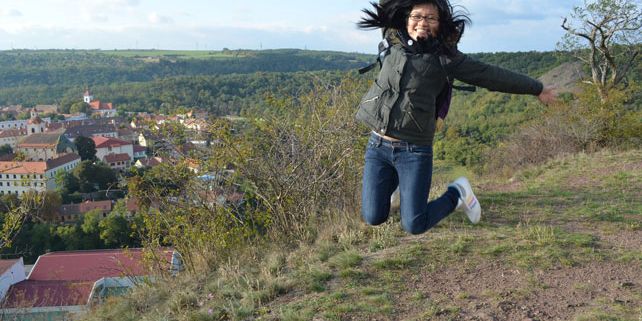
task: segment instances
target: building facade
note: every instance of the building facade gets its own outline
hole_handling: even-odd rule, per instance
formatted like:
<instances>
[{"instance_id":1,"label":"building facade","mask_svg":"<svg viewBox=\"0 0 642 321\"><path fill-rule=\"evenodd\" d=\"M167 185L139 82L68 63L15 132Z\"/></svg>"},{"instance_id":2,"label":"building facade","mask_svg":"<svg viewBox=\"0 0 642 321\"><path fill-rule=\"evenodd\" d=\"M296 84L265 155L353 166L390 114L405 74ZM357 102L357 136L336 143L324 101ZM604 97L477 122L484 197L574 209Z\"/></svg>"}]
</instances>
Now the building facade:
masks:
<instances>
[{"instance_id":1,"label":"building facade","mask_svg":"<svg viewBox=\"0 0 642 321\"><path fill-rule=\"evenodd\" d=\"M68 154L58 158L45 161L29 161L25 162L7 161L0 161L0 195L14 194L19 196L31 190L39 192L56 189L57 186L55 180L56 174L61 171L67 172L73 170L80 162L80 157L76 154Z\"/></svg>"}]
</instances>

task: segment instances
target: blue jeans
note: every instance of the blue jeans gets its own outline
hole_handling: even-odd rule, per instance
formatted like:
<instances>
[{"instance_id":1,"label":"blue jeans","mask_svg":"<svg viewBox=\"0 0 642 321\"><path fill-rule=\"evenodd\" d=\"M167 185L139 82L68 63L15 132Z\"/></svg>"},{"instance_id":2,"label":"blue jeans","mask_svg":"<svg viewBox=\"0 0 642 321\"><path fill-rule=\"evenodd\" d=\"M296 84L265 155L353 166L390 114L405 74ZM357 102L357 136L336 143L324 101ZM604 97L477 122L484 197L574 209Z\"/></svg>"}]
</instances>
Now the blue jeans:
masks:
<instances>
[{"instance_id":1,"label":"blue jeans","mask_svg":"<svg viewBox=\"0 0 642 321\"><path fill-rule=\"evenodd\" d=\"M400 192L400 207L402 227L411 234L420 234L428 230L455 210L459 196L459 192L451 187L440 197L427 203L431 184L432 172L432 146L416 145L401 141L397 142L389 141L372 133L366 148L362 195L362 215L367 223L371 225L378 225L383 223L388 219L390 210L390 198L395 189L399 186Z\"/></svg>"}]
</instances>

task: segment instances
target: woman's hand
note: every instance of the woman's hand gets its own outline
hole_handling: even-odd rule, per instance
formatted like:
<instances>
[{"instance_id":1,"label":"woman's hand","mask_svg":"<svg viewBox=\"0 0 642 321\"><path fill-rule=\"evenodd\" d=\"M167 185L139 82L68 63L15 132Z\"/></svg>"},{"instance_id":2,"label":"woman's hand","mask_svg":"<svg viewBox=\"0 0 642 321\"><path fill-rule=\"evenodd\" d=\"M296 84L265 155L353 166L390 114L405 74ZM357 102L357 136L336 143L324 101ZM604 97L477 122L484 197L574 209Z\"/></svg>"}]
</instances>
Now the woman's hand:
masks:
<instances>
[{"instance_id":1,"label":"woman's hand","mask_svg":"<svg viewBox=\"0 0 642 321\"><path fill-rule=\"evenodd\" d=\"M548 105L557 101L557 97L558 95L556 91L555 92L555 87L544 87L542 91L538 96L539 100L546 105Z\"/></svg>"}]
</instances>

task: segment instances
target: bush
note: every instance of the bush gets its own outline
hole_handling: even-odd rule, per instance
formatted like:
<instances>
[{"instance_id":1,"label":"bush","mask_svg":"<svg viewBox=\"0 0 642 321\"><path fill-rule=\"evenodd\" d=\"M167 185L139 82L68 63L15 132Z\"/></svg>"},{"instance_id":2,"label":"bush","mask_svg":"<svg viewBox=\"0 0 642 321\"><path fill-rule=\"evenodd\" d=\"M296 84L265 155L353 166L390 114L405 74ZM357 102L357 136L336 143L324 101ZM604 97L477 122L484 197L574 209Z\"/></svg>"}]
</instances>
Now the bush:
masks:
<instances>
[{"instance_id":1,"label":"bush","mask_svg":"<svg viewBox=\"0 0 642 321\"><path fill-rule=\"evenodd\" d=\"M353 114L359 100L363 83L349 79L336 87L317 86L314 91L300 96L281 99L267 98L271 108L238 124L222 118L214 121L209 125L210 135L218 140L207 150L201 150L198 157L202 171L210 173L213 178L204 180L191 173L186 164L195 158L160 166L129 179L128 188L131 194L137 197L145 213L145 234L147 245L172 245L180 252L188 271L195 272L212 269L232 255L237 256L252 245L265 240L294 242L315 239L319 224L329 220L326 215L337 212L352 213L358 211L361 169L366 136L358 137L361 130L354 120Z\"/></svg>"},{"instance_id":2,"label":"bush","mask_svg":"<svg viewBox=\"0 0 642 321\"><path fill-rule=\"evenodd\" d=\"M602 103L596 91L591 87L585 87L582 93L574 100L559 103L553 106L548 107L548 111L540 118L528 123L512 135L496 149L487 154L488 163L487 168L494 171L510 170L529 165L540 164L552 158L562 155L580 152L593 152L603 148L631 148L639 145L642 138L642 110L630 101L639 86L632 85L625 91L619 91L613 90L608 101Z\"/></svg>"}]
</instances>

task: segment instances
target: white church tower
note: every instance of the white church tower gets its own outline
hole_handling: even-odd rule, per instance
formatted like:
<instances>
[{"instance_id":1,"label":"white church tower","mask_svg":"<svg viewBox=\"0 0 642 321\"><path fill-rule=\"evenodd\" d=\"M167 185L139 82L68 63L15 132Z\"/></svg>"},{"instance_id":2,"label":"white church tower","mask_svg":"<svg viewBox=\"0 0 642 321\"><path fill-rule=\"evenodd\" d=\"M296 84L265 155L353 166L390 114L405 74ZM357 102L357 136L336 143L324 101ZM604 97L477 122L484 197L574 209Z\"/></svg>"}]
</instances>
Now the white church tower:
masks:
<instances>
[{"instance_id":1,"label":"white church tower","mask_svg":"<svg viewBox=\"0 0 642 321\"><path fill-rule=\"evenodd\" d=\"M27 125L27 135L29 135L39 133L44 133L45 129L45 124L39 116L35 108L33 108L30 113L32 117L28 120Z\"/></svg>"},{"instance_id":2,"label":"white church tower","mask_svg":"<svg viewBox=\"0 0 642 321\"><path fill-rule=\"evenodd\" d=\"M94 99L94 98L90 91L88 87L87 87L84 93L83 97L83 101L88 104Z\"/></svg>"}]
</instances>

